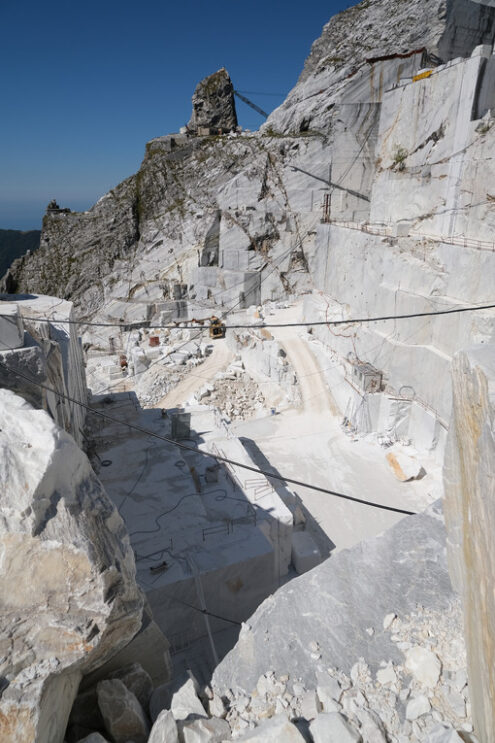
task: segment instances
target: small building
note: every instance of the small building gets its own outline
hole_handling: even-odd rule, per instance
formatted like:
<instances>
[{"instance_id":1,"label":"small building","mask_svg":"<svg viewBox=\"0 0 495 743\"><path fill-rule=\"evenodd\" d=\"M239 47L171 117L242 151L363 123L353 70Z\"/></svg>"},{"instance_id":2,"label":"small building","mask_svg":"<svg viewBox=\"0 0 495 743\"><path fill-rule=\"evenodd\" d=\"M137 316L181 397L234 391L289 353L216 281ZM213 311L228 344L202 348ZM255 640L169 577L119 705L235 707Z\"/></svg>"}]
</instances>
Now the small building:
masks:
<instances>
[{"instance_id":1,"label":"small building","mask_svg":"<svg viewBox=\"0 0 495 743\"><path fill-rule=\"evenodd\" d=\"M70 213L71 210L68 208L61 208L55 199L52 199L49 203L46 208L46 214L65 214Z\"/></svg>"},{"instance_id":2,"label":"small building","mask_svg":"<svg viewBox=\"0 0 495 743\"><path fill-rule=\"evenodd\" d=\"M367 362L363 362L356 359L352 360L348 359L351 366L352 381L359 390L364 393L375 393L381 391L383 373L378 370L371 364Z\"/></svg>"}]
</instances>

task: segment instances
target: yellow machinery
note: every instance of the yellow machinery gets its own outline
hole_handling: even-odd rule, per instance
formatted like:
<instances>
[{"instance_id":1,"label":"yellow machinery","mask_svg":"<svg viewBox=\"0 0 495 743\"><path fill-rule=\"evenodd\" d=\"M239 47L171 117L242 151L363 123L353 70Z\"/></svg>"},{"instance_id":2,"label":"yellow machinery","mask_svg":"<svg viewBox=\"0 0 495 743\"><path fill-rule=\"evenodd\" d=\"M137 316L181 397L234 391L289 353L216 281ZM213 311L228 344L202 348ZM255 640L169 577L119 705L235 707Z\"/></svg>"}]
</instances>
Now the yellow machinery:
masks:
<instances>
[{"instance_id":1,"label":"yellow machinery","mask_svg":"<svg viewBox=\"0 0 495 743\"><path fill-rule=\"evenodd\" d=\"M416 82L420 80L425 79L431 76L434 71L433 69L426 69L428 70L423 70L423 71L414 76L413 77L411 81Z\"/></svg>"},{"instance_id":2,"label":"yellow machinery","mask_svg":"<svg viewBox=\"0 0 495 743\"><path fill-rule=\"evenodd\" d=\"M215 316L211 316L209 320L210 325L209 328L209 334L210 338L214 339L225 338L226 329L225 325L219 318ZM191 323L197 323L202 326L206 321L205 319L197 319L193 318Z\"/></svg>"},{"instance_id":3,"label":"yellow machinery","mask_svg":"<svg viewBox=\"0 0 495 743\"><path fill-rule=\"evenodd\" d=\"M210 319L210 325L209 332L210 338L215 339L224 338L226 330L225 325L218 317L212 316Z\"/></svg>"}]
</instances>

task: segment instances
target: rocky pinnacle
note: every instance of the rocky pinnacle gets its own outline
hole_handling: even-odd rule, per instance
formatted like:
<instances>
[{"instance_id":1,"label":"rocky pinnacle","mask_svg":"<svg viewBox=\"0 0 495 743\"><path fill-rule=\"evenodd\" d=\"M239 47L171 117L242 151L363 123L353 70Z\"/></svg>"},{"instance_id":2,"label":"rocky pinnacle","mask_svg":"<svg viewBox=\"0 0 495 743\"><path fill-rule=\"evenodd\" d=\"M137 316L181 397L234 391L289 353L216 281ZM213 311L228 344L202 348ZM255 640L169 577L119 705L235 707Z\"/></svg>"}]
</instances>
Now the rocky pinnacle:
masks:
<instances>
[{"instance_id":1,"label":"rocky pinnacle","mask_svg":"<svg viewBox=\"0 0 495 743\"><path fill-rule=\"evenodd\" d=\"M234 88L228 73L225 68L221 69L199 82L192 97L193 108L191 118L188 124L189 129L196 131L202 128L213 129L219 129L223 132L235 130L237 126L237 118L234 97Z\"/></svg>"}]
</instances>

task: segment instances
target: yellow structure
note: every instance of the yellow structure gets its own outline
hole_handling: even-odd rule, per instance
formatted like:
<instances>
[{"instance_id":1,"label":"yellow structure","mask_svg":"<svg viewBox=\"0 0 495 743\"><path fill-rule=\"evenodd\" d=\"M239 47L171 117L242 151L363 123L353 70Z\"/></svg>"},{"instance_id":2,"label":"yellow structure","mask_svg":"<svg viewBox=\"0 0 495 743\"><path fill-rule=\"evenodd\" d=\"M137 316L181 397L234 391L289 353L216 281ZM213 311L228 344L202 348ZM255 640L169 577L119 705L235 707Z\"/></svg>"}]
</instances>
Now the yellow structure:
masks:
<instances>
[{"instance_id":1,"label":"yellow structure","mask_svg":"<svg viewBox=\"0 0 495 743\"><path fill-rule=\"evenodd\" d=\"M412 78L413 82L416 82L423 79L427 78L431 76L434 70L433 69L429 69L421 72L416 75Z\"/></svg>"}]
</instances>

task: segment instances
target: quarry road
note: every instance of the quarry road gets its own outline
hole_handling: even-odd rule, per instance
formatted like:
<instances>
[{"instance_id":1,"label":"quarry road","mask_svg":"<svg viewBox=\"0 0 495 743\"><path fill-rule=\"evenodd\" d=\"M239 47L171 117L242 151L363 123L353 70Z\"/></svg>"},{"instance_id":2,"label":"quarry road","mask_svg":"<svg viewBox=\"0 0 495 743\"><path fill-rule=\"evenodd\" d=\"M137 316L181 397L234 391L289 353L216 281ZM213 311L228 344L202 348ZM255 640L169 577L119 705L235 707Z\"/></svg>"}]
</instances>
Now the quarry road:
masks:
<instances>
[{"instance_id":1,"label":"quarry road","mask_svg":"<svg viewBox=\"0 0 495 743\"><path fill-rule=\"evenodd\" d=\"M228 347L225 339L218 339L212 342L213 348L212 352L203 363L190 372L179 384L156 403L155 407L160 408L171 408L180 406L186 402L190 397L204 385L212 380L216 373L225 369L233 357L233 353Z\"/></svg>"},{"instance_id":2,"label":"quarry road","mask_svg":"<svg viewBox=\"0 0 495 743\"><path fill-rule=\"evenodd\" d=\"M320 368L307 343L299 334L299 328L275 328L272 333L275 339L282 345L293 368L296 373L303 403L304 413L329 413L336 414L336 408L328 388L322 376Z\"/></svg>"},{"instance_id":3,"label":"quarry road","mask_svg":"<svg viewBox=\"0 0 495 743\"><path fill-rule=\"evenodd\" d=\"M422 481L399 483L390 470L385 457L386 452L372 440L354 440L344 434L340 426L341 419L324 378L319 363L310 350L309 336L296 327L271 329L273 336L284 348L297 376L303 402L302 407L282 411L276 415L256 420L233 423L233 430L237 436L241 436L258 465L275 470L288 476L364 499L392 506L421 512L434 498L431 494L435 489L435 477L427 464L427 475ZM340 549L349 547L392 526L402 516L319 493L303 487L296 487L297 494L316 522L316 531L314 535L324 555L334 547ZM276 312L265 318L267 322L298 322L300 309L296 306Z\"/></svg>"}]
</instances>

